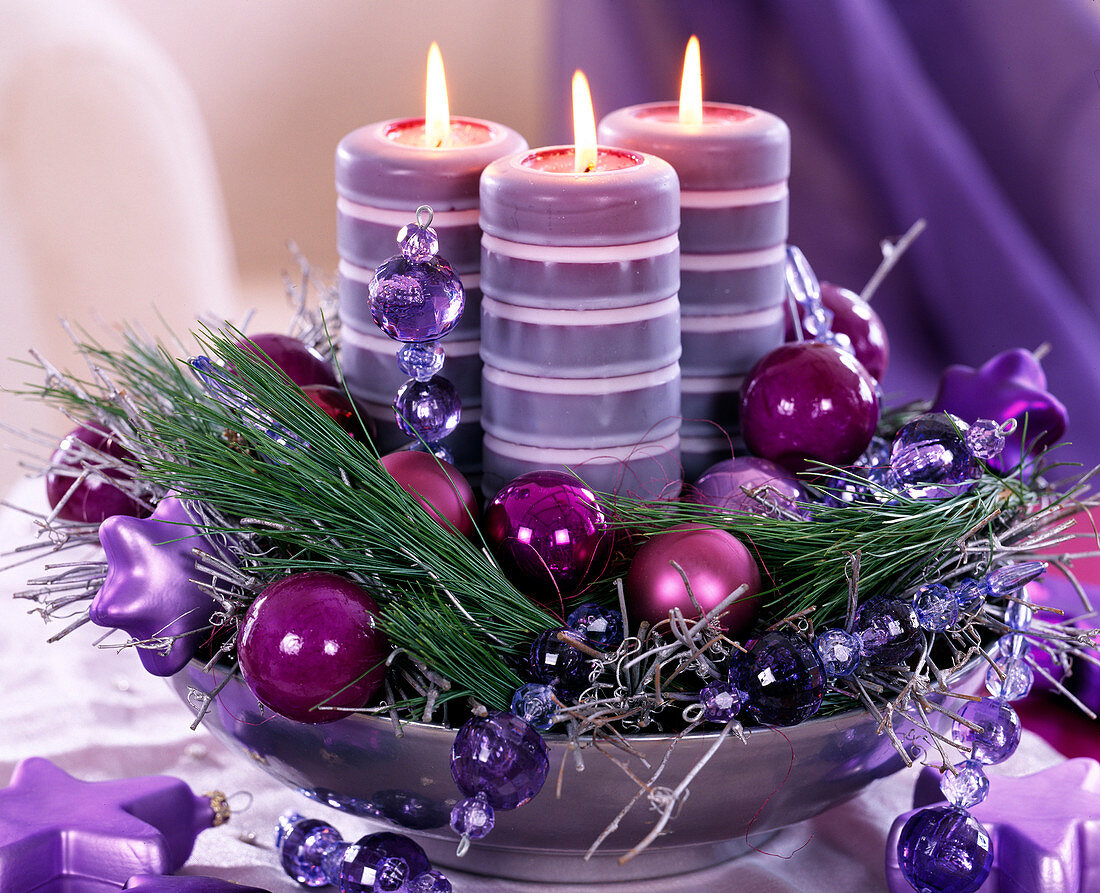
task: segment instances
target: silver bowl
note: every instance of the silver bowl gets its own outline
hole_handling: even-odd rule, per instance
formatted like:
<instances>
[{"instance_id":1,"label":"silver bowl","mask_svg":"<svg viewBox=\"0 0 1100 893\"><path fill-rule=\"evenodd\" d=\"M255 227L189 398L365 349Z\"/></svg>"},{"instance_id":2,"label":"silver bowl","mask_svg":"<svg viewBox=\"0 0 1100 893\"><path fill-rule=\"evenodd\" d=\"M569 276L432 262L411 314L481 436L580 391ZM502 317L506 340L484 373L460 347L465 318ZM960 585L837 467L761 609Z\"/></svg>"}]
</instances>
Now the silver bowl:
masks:
<instances>
[{"instance_id":1,"label":"silver bowl","mask_svg":"<svg viewBox=\"0 0 1100 893\"><path fill-rule=\"evenodd\" d=\"M582 857L595 839L637 792L637 784L602 752L590 746L583 751L584 771L578 772L563 735L544 735L550 754L550 773L543 791L523 808L497 812L495 830L458 861L455 836L448 826L450 808L461 796L449 773L449 757L455 731L429 725L407 723L398 739L388 718L356 715L325 725L301 724L262 710L246 684L237 676L222 690L203 722L216 738L245 753L268 773L311 799L412 832L436 865L503 878L595 882L660 877L696 870L739 856L784 827L816 815L858 794L871 781L894 773L905 764L887 738L876 734L876 722L863 710L812 720L781 730L751 729L744 745L734 738L726 741L690 785L690 794L666 829L642 854L620 866L617 861L650 831L658 816L643 796L588 862ZM677 742L659 784L674 788L715 741L713 734L695 734ZM210 675L195 662L169 680L176 693L195 711L191 690L210 692L224 674ZM673 736L636 734L627 740L655 768L666 755ZM634 775L646 780L651 773L638 759L606 745L601 749L628 763ZM554 794L560 771L562 782L560 799ZM980 674L971 672L972 691Z\"/></svg>"}]
</instances>

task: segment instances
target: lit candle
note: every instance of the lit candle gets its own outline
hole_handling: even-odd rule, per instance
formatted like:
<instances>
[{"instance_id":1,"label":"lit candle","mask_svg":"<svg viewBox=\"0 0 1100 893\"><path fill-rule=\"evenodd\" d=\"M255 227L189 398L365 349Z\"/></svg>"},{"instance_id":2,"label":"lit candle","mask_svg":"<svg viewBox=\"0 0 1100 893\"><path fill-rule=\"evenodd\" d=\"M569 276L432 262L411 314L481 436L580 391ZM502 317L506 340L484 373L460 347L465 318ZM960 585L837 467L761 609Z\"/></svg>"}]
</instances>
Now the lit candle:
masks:
<instances>
[{"instance_id":1,"label":"lit candle","mask_svg":"<svg viewBox=\"0 0 1100 893\"><path fill-rule=\"evenodd\" d=\"M736 433L738 393L742 377L760 357L783 341L784 252L787 235L790 142L788 126L775 115L751 107L703 101L698 44L693 36L687 48L679 104L667 102L638 105L614 111L599 123L600 142L657 154L675 167L681 181L681 265L683 430L682 448L686 475L693 478L715 460L729 457L729 433Z\"/></svg>"},{"instance_id":2,"label":"lit candle","mask_svg":"<svg viewBox=\"0 0 1100 893\"><path fill-rule=\"evenodd\" d=\"M481 178L483 407L485 491L492 492L519 474L533 469L571 467L594 489L651 496L679 492L679 334L678 181L673 167L653 155L598 146L587 87L580 72L575 77L575 144L514 154L489 164Z\"/></svg>"},{"instance_id":3,"label":"lit candle","mask_svg":"<svg viewBox=\"0 0 1100 893\"><path fill-rule=\"evenodd\" d=\"M395 425L391 404L397 389L406 379L396 363L397 345L378 330L371 316L368 287L376 267L399 249L395 238L399 228L413 221L417 206L427 204L434 210L433 227L439 235L440 253L460 275L466 292L466 309L458 326L444 341L447 357L444 375L457 387L463 404L463 421L447 442L462 470L471 471L480 466L480 362L479 358L480 238L478 223L478 185L482 170L490 161L526 148L527 142L512 129L490 121L450 116L442 60L434 42L429 53L425 117L382 121L355 130L341 140L336 152L340 314L342 331L341 363L347 384L363 410L378 422L380 450L391 450L409 441Z\"/></svg>"}]
</instances>

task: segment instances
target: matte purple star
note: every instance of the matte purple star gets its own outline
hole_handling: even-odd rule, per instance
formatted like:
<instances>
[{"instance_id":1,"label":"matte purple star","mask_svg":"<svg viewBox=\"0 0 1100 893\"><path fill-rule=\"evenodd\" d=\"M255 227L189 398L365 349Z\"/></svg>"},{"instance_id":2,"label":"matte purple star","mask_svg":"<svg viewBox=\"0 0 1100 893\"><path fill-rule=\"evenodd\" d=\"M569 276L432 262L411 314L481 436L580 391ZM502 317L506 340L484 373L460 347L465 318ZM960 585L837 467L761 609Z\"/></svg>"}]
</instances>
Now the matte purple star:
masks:
<instances>
[{"instance_id":1,"label":"matte purple star","mask_svg":"<svg viewBox=\"0 0 1100 893\"><path fill-rule=\"evenodd\" d=\"M947 411L970 423L984 418L1003 423L1016 418L1017 430L1007 437L1004 452L990 464L1002 471L1010 471L1018 465L1023 454L1024 437L1035 454L1059 441L1065 433L1069 416L1064 405L1047 390L1046 378L1039 363L1027 350L1015 349L998 354L978 369L960 365L949 366L942 374L938 392L931 408L932 412Z\"/></svg>"},{"instance_id":2,"label":"matte purple star","mask_svg":"<svg viewBox=\"0 0 1100 893\"><path fill-rule=\"evenodd\" d=\"M138 648L139 656L146 670L157 676L170 676L182 669L194 655L201 642L198 632L207 626L218 604L192 580L202 578L191 550L197 548L209 554L224 557L193 525L193 519L180 499L170 496L159 503L153 515L145 520L121 515L108 518L101 524L99 536L109 564L106 579L92 602L90 612L92 621L100 626L122 629L139 642L159 638L175 638L167 648Z\"/></svg>"},{"instance_id":3,"label":"matte purple star","mask_svg":"<svg viewBox=\"0 0 1100 893\"><path fill-rule=\"evenodd\" d=\"M183 781L169 776L150 776L102 782L88 782L77 780L44 758L32 757L17 764L9 787L0 791L0 891L34 891L62 879L72 879L64 890L118 890L132 875L173 872L182 866L191 853L197 834L212 825L214 814L208 798L195 795Z\"/></svg>"},{"instance_id":4,"label":"matte purple star","mask_svg":"<svg viewBox=\"0 0 1100 893\"><path fill-rule=\"evenodd\" d=\"M995 864L982 889L983 893L1020 893L1024 891L1100 891L1100 813L1100 763L1087 757L1068 760L1031 775L1019 777L993 776L987 800L969 810L993 837ZM890 893L911 893L911 888L904 878L897 861L898 835L911 813L906 813L894 821L886 846L886 871ZM937 769L925 768L918 779L914 805L919 808L944 800L939 791L940 774Z\"/></svg>"},{"instance_id":5,"label":"matte purple star","mask_svg":"<svg viewBox=\"0 0 1100 893\"><path fill-rule=\"evenodd\" d=\"M241 885L228 881L209 877L140 875L131 878L124 889L128 890L139 890L143 893L271 893L269 891L254 887Z\"/></svg>"}]
</instances>

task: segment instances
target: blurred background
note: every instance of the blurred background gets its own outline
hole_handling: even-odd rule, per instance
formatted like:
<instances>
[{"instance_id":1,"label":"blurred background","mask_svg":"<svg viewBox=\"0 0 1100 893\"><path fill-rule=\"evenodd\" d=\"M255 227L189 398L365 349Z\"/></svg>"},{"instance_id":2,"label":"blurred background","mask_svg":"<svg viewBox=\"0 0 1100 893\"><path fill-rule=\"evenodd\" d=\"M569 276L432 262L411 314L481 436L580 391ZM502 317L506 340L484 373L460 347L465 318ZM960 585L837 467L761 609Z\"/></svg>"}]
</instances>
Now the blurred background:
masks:
<instances>
[{"instance_id":1,"label":"blurred background","mask_svg":"<svg viewBox=\"0 0 1100 893\"><path fill-rule=\"evenodd\" d=\"M453 113L502 121L523 133L532 146L568 141L568 77L575 66L589 72L598 117L622 105L676 97L684 42L692 32L702 40L705 98L766 107L789 121L793 136L791 241L801 246L821 276L859 291L879 261L879 239L900 235L919 216L930 228L875 299L895 347L885 389L897 397L932 396L939 371L947 362L978 364L1002 349L1053 344L1046 366L1053 389L1070 407L1075 457L1100 462L1100 324L1100 4L1089 0L1005 0L999 4L889 0L696 0L628 3L621 0L319 0L0 0L0 283L5 291L6 324L0 327L0 356L24 359L33 345L61 366L72 364L59 315L99 332L124 319L185 330L200 312L238 319L247 307L259 310L260 329L286 326L282 273L298 274L288 239L325 275L336 268L332 156L340 136L373 120L422 114L425 56L431 39L441 43ZM62 433L66 421L3 393L0 411L8 424ZM0 384L11 389L35 373L5 361ZM6 453L0 475L10 481L18 457Z\"/></svg>"}]
</instances>

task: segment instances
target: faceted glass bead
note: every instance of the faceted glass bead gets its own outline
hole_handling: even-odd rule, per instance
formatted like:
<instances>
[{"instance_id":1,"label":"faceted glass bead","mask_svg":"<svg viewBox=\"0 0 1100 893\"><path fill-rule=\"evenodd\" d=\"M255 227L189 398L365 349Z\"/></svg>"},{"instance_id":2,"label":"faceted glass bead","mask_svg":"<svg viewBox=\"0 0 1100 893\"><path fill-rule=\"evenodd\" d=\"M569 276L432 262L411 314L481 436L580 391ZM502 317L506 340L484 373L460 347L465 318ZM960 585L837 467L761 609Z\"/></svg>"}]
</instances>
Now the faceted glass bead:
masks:
<instances>
[{"instance_id":1,"label":"faceted glass bead","mask_svg":"<svg viewBox=\"0 0 1100 893\"><path fill-rule=\"evenodd\" d=\"M981 732L976 732L956 720L952 727L952 737L958 744L971 746L971 758L979 760L985 764L998 764L1009 758L1019 745L1022 726L1017 714L1006 701L995 698L984 698L978 701L968 702L958 711L958 715L981 728Z\"/></svg>"},{"instance_id":2,"label":"faceted glass bead","mask_svg":"<svg viewBox=\"0 0 1100 893\"><path fill-rule=\"evenodd\" d=\"M937 806L921 810L910 817L901 831L898 842L898 864L909 883L920 893L975 893L989 875L994 859L992 839L984 827L964 810L948 806Z\"/></svg>"},{"instance_id":3,"label":"faceted glass bead","mask_svg":"<svg viewBox=\"0 0 1100 893\"><path fill-rule=\"evenodd\" d=\"M439 242L437 234L432 228L410 223L403 227L398 233L397 238L402 256L410 262L421 263L429 260L439 252Z\"/></svg>"},{"instance_id":4,"label":"faceted glass bead","mask_svg":"<svg viewBox=\"0 0 1100 893\"><path fill-rule=\"evenodd\" d=\"M706 721L723 724L736 717L742 708L741 695L727 683L719 681L707 685L700 691L699 702L703 708L703 717Z\"/></svg>"},{"instance_id":5,"label":"faceted glass bead","mask_svg":"<svg viewBox=\"0 0 1100 893\"><path fill-rule=\"evenodd\" d=\"M453 432L461 419L461 400L456 388L449 380L440 376L435 376L426 382L409 380L398 390L394 406L397 423L403 432L431 444L441 440Z\"/></svg>"},{"instance_id":6,"label":"faceted glass bead","mask_svg":"<svg viewBox=\"0 0 1100 893\"><path fill-rule=\"evenodd\" d=\"M389 832L380 832L362 837L352 846L348 848L340 867L339 884L341 893L392 893L401 889L407 878L416 876L430 869L430 863L421 847L407 837ZM404 875L399 886L391 886L402 870Z\"/></svg>"},{"instance_id":7,"label":"faceted glass bead","mask_svg":"<svg viewBox=\"0 0 1100 893\"><path fill-rule=\"evenodd\" d=\"M975 457L987 462L997 456L1003 451L1005 444L1005 436L999 423L986 419L979 419L970 425L965 435L966 446Z\"/></svg>"},{"instance_id":8,"label":"faceted glass bead","mask_svg":"<svg viewBox=\"0 0 1100 893\"><path fill-rule=\"evenodd\" d=\"M955 773L948 771L943 774L940 785L943 794L951 804L962 809L968 809L984 801L988 794L990 783L984 772L981 762L971 759L954 765Z\"/></svg>"},{"instance_id":9,"label":"faceted glass bead","mask_svg":"<svg viewBox=\"0 0 1100 893\"><path fill-rule=\"evenodd\" d=\"M1026 590L1021 589L1016 596L1020 601L1010 601L1006 606L1004 618L1005 623L1011 628L1023 632L1031 628L1034 612L1032 606L1027 600Z\"/></svg>"},{"instance_id":10,"label":"faceted glass bead","mask_svg":"<svg viewBox=\"0 0 1100 893\"><path fill-rule=\"evenodd\" d=\"M582 634L597 650L608 651L616 649L622 642L624 637L624 627L622 615L619 611L602 607L594 603L586 603L581 605L567 616L566 626Z\"/></svg>"},{"instance_id":11,"label":"faceted glass bead","mask_svg":"<svg viewBox=\"0 0 1100 893\"><path fill-rule=\"evenodd\" d=\"M871 666L889 666L901 663L918 649L923 641L923 632L918 621L916 611L911 603L892 596L878 596L861 605L855 619L854 630L861 638L864 661Z\"/></svg>"},{"instance_id":12,"label":"faceted glass bead","mask_svg":"<svg viewBox=\"0 0 1100 893\"><path fill-rule=\"evenodd\" d=\"M1001 637L994 645L991 654L994 660L1001 663L1010 658L1022 658L1028 653L1030 646L1026 637L1020 634L1010 633Z\"/></svg>"},{"instance_id":13,"label":"faceted glass bead","mask_svg":"<svg viewBox=\"0 0 1100 893\"><path fill-rule=\"evenodd\" d=\"M430 453L438 459L447 462L452 465L456 463L451 451L443 443L423 443L418 441L407 447L411 451L417 451Z\"/></svg>"},{"instance_id":14,"label":"faceted glass bead","mask_svg":"<svg viewBox=\"0 0 1100 893\"><path fill-rule=\"evenodd\" d=\"M964 578L953 590L961 612L967 614L976 613L994 593L990 584L987 579L977 580L970 578Z\"/></svg>"},{"instance_id":15,"label":"faceted glass bead","mask_svg":"<svg viewBox=\"0 0 1100 893\"><path fill-rule=\"evenodd\" d=\"M524 720L508 712L497 712L485 717L475 717L467 721L456 736L451 753L451 774L457 786L468 798L483 791L490 805L497 810L513 809L527 802L540 791L549 771L548 752L538 732Z\"/></svg>"},{"instance_id":16,"label":"faceted glass bead","mask_svg":"<svg viewBox=\"0 0 1100 893\"><path fill-rule=\"evenodd\" d=\"M748 652L732 663L730 685L744 694L745 708L761 723L785 726L798 724L818 712L824 688L824 674L821 663L811 645L799 637L775 631L764 634L749 647Z\"/></svg>"},{"instance_id":17,"label":"faceted glass bead","mask_svg":"<svg viewBox=\"0 0 1100 893\"><path fill-rule=\"evenodd\" d=\"M959 616L959 605L952 592L943 584L927 584L920 587L914 596L913 604L920 627L933 632L941 632L955 626Z\"/></svg>"},{"instance_id":18,"label":"faceted glass bead","mask_svg":"<svg viewBox=\"0 0 1100 893\"><path fill-rule=\"evenodd\" d=\"M533 641L528 658L528 667L533 678L542 683L554 684L564 691L572 691L582 687L587 683L591 662L582 652L558 638L558 633L563 631L577 635L574 631L563 628L555 628L543 632Z\"/></svg>"},{"instance_id":19,"label":"faceted glass bead","mask_svg":"<svg viewBox=\"0 0 1100 893\"><path fill-rule=\"evenodd\" d=\"M439 871L432 869L413 878L408 885L408 893L452 893L453 887L447 878Z\"/></svg>"},{"instance_id":20,"label":"faceted glass bead","mask_svg":"<svg viewBox=\"0 0 1100 893\"><path fill-rule=\"evenodd\" d=\"M378 267L369 287L371 313L376 324L394 340L412 342L434 341L449 333L456 325L464 309L465 297L462 283L449 264L436 256L425 262L412 262L400 255L389 258Z\"/></svg>"},{"instance_id":21,"label":"faceted glass bead","mask_svg":"<svg viewBox=\"0 0 1100 893\"><path fill-rule=\"evenodd\" d=\"M999 664L1004 674L1003 680L995 667L989 667L986 676L986 687L992 697L1008 701L1019 700L1028 695L1034 683L1034 673L1026 660L1018 658L1011 658Z\"/></svg>"},{"instance_id":22,"label":"faceted glass bead","mask_svg":"<svg viewBox=\"0 0 1100 893\"><path fill-rule=\"evenodd\" d=\"M965 423L946 413L930 413L921 416L901 428L893 440L890 465L897 480L907 494L915 498L936 498L954 495L968 488L979 474L979 470L964 440Z\"/></svg>"},{"instance_id":23,"label":"faceted glass bead","mask_svg":"<svg viewBox=\"0 0 1100 893\"><path fill-rule=\"evenodd\" d=\"M279 818L276 830L275 846L279 854L281 864L286 874L304 886L311 887L324 886L332 883L332 878L326 869L326 856L333 852L342 853L347 846L336 829L322 821L304 818L296 813L288 813Z\"/></svg>"},{"instance_id":24,"label":"faceted glass bead","mask_svg":"<svg viewBox=\"0 0 1100 893\"><path fill-rule=\"evenodd\" d=\"M888 466L890 461L891 445L887 440L875 435L861 457L855 461L855 465L866 468L874 468Z\"/></svg>"},{"instance_id":25,"label":"faceted glass bead","mask_svg":"<svg viewBox=\"0 0 1100 893\"><path fill-rule=\"evenodd\" d=\"M830 628L819 634L815 640L814 647L826 674L831 677L844 677L852 674L858 668L862 655L862 644L859 637L841 628Z\"/></svg>"},{"instance_id":26,"label":"faceted glass bead","mask_svg":"<svg viewBox=\"0 0 1100 893\"><path fill-rule=\"evenodd\" d=\"M455 833L473 840L480 840L491 832L495 823L495 818L493 808L488 802L484 792L478 792L475 796L459 801L452 810L450 820L450 826Z\"/></svg>"},{"instance_id":27,"label":"faceted glass bead","mask_svg":"<svg viewBox=\"0 0 1100 893\"><path fill-rule=\"evenodd\" d=\"M525 720L538 730L543 731L551 727L553 717L559 712L551 686L538 683L527 683L516 690L511 703L511 712Z\"/></svg>"},{"instance_id":28,"label":"faceted glass bead","mask_svg":"<svg viewBox=\"0 0 1100 893\"><path fill-rule=\"evenodd\" d=\"M1046 562L1038 561L1027 561L999 568L988 575L987 581L993 595L999 596L1009 594L1043 576L1048 566Z\"/></svg>"},{"instance_id":29,"label":"faceted glass bead","mask_svg":"<svg viewBox=\"0 0 1100 893\"><path fill-rule=\"evenodd\" d=\"M819 304L804 316L803 327L805 333L815 339L819 339L828 332L832 324L833 316L832 311Z\"/></svg>"},{"instance_id":30,"label":"faceted glass bead","mask_svg":"<svg viewBox=\"0 0 1100 893\"><path fill-rule=\"evenodd\" d=\"M445 351L441 344L433 342L424 343L405 343L397 353L398 365L403 373L418 381L424 382L429 380L442 369L445 359Z\"/></svg>"}]
</instances>

